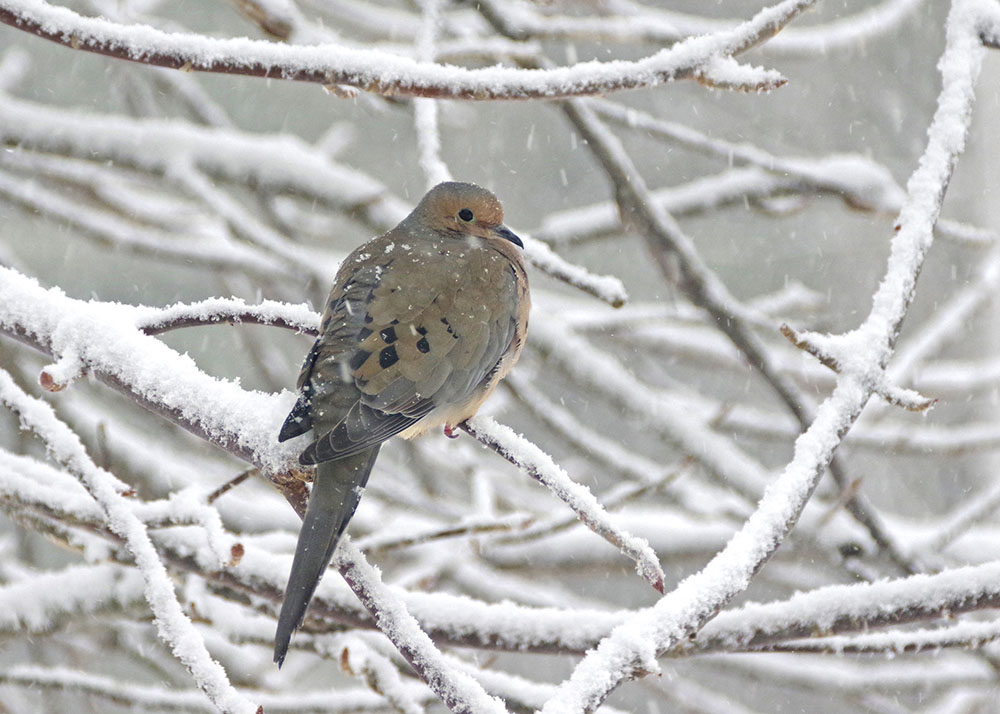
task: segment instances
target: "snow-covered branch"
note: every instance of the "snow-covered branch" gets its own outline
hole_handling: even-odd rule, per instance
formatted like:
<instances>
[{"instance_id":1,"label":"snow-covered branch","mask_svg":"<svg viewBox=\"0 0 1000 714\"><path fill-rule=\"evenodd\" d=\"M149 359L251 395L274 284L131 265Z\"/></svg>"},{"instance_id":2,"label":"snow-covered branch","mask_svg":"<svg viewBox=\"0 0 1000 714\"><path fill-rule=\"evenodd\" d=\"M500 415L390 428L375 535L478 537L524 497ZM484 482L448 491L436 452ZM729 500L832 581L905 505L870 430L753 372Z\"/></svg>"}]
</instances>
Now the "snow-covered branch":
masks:
<instances>
[{"instance_id":1,"label":"snow-covered branch","mask_svg":"<svg viewBox=\"0 0 1000 714\"><path fill-rule=\"evenodd\" d=\"M181 691L164 687L143 686L110 677L83 673L70 668L29 666L21 665L0 671L0 684L36 689L66 691L137 709L142 708L169 711L186 711L213 714L218 711L197 690ZM337 690L337 697L331 697L327 689L281 694L254 691L255 697L266 712L297 714L350 714L367 711L380 712L385 710L387 699L369 690L357 688L352 690Z\"/></svg>"},{"instance_id":2,"label":"snow-covered branch","mask_svg":"<svg viewBox=\"0 0 1000 714\"><path fill-rule=\"evenodd\" d=\"M717 61L745 51L771 37L816 0L785 0L732 30L690 39L639 61L610 63L589 62L552 70L521 70L504 68L472 69L434 64L378 52L329 45L311 46L289 46L246 39L216 39L198 35L164 32L145 25L130 26L83 16L66 8L53 6L41 0L3 0L0 4L0 22L71 48L172 69L226 73L311 82L325 85L354 87L378 94L482 100L552 98L598 94L650 86L683 79L735 77L731 66L721 73ZM742 68L734 84L742 89L773 89L786 81L775 71Z\"/></svg>"},{"instance_id":3,"label":"snow-covered branch","mask_svg":"<svg viewBox=\"0 0 1000 714\"><path fill-rule=\"evenodd\" d=\"M187 327L225 323L249 323L281 327L314 336L318 333L319 315L305 305L296 305L266 300L252 305L241 299L214 298L193 304L178 304L164 308L141 307L136 310L136 327L148 336Z\"/></svg>"},{"instance_id":4,"label":"snow-covered branch","mask_svg":"<svg viewBox=\"0 0 1000 714\"><path fill-rule=\"evenodd\" d=\"M1000 276L991 123L973 121L967 153L941 213L942 196L969 125L973 79L985 46L1000 45L996 0L956 0L950 3L881 0L856 9L792 0L757 0L738 11L696 7L683 13L640 0L377 3L373 0L243 0L224 6L102 0L0 0L0 15L23 26L0 25L0 358L4 395L48 423L45 440L19 428L17 412L0 406L0 633L9 657L0 677L5 704L22 711L102 711L109 708L218 711L170 650L179 641L189 659L217 661L234 692L272 712L428 712L435 709L585 713L630 678L661 671L618 692L623 708L765 713L797 706L830 711L995 710L1000 516L996 286ZM504 202L505 220L524 241L532 292L530 327L521 359L469 426L484 443L434 434L384 444L335 567L323 577L283 669L271 663L272 637L311 477L296 461L304 440L278 445L276 435L338 264L353 247L399 223L430 183L449 176L487 186ZM150 579L171 589L156 607L182 607L188 634L162 640L146 597ZM102 487L100 504L83 483Z\"/></svg>"},{"instance_id":5,"label":"snow-covered branch","mask_svg":"<svg viewBox=\"0 0 1000 714\"><path fill-rule=\"evenodd\" d=\"M24 428L32 430L43 440L55 459L77 477L101 508L110 528L124 540L144 580L146 599L153 613L160 637L169 644L173 653L191 673L197 685L219 709L227 714L255 713L258 707L232 687L224 670L209 654L201 637L181 608L166 569L155 550L144 525L130 509L117 488L117 480L92 462L76 434L58 420L50 406L28 395L18 388L8 373L0 371L0 401L17 413Z\"/></svg>"},{"instance_id":6,"label":"snow-covered branch","mask_svg":"<svg viewBox=\"0 0 1000 714\"><path fill-rule=\"evenodd\" d=\"M6 633L41 633L51 631L67 623L82 618L92 617L99 613L130 608L145 607L144 586L142 576L134 570L111 564L92 566L76 566L23 579L0 588L3 618L0 628Z\"/></svg>"},{"instance_id":7,"label":"snow-covered branch","mask_svg":"<svg viewBox=\"0 0 1000 714\"><path fill-rule=\"evenodd\" d=\"M138 404L169 419L214 444L261 467L268 474L285 472L292 467L292 449L277 446L274 437L283 415L283 398L244 390L234 383L214 379L200 371L194 363L122 320L129 308L116 305L75 301L56 290L45 290L34 281L0 266L0 330L57 359L69 356L84 369L115 388L126 393ZM256 422L245 418L250 414L258 415Z\"/></svg>"},{"instance_id":8,"label":"snow-covered branch","mask_svg":"<svg viewBox=\"0 0 1000 714\"><path fill-rule=\"evenodd\" d=\"M770 351L751 327L759 319L732 295L727 287L705 263L692 241L677 222L653 197L620 140L607 129L586 100L571 100L563 104L564 112L572 123L588 140L588 145L612 182L620 213L627 216L644 239L648 249L665 278L669 280L677 273L676 281L692 303L706 311L718 327L750 362L805 428L813 417L811 402L801 390L778 369ZM866 499L860 494L854 494L848 501L847 508L870 532L875 540L906 573L914 569L901 555L899 549ZM841 489L846 492L850 481L839 461L832 458L828 466Z\"/></svg>"},{"instance_id":9,"label":"snow-covered branch","mask_svg":"<svg viewBox=\"0 0 1000 714\"><path fill-rule=\"evenodd\" d=\"M951 615L1000 608L1000 595L997 591L996 563L957 569L930 576L919 576L880 583L821 588L783 601L749 605L720 614L690 643L682 643L664 656L679 657L712 652L765 650L809 637L857 633L915 622L932 622ZM623 612L601 612L582 608L532 608L505 603L491 606L440 593L400 593L403 603L417 618L423 630L439 641L462 646L487 646L498 650L576 653L594 646L628 615ZM0 599L8 603L9 626L39 632L51 629L62 619L92 616L96 612L142 602L142 583L128 571L110 565L64 571L0 589ZM241 563L224 571L199 570L201 575L227 592L234 588L264 599L276 597L277 587L264 587L265 581L281 579L281 568L268 563L270 557L249 543ZM330 588L321 588L319 608L314 608L315 619L305 625L309 632L336 630L345 622L361 628L374 626L341 584L335 596ZM153 536L168 566L182 571L193 566L182 556L197 539ZM68 600L60 583L90 584L79 598ZM692 526L682 526L667 538L678 541ZM25 596L32 591L43 592L43 599ZM218 622L218 627L230 627L231 623Z\"/></svg>"},{"instance_id":10,"label":"snow-covered branch","mask_svg":"<svg viewBox=\"0 0 1000 714\"><path fill-rule=\"evenodd\" d=\"M573 41L594 41L607 44L626 43L674 43L691 36L717 32L735 24L735 20L710 18L654 7L629 0L618 0L611 5L620 13L609 17L583 17L539 12L534 5L526 2L505 3L513 36L520 38ZM918 7L923 0L886 0L873 7L836 21L807 27L790 27L767 42L767 52L785 56L816 55L854 46L892 31Z\"/></svg>"},{"instance_id":11,"label":"snow-covered branch","mask_svg":"<svg viewBox=\"0 0 1000 714\"><path fill-rule=\"evenodd\" d=\"M463 428L472 436L495 451L548 488L574 511L583 523L620 550L625 555L635 561L637 572L658 591L662 593L664 586L664 574L656 555L647 542L614 525L603 507L588 489L576 483L541 450L522 436L488 418L476 417L467 421Z\"/></svg>"},{"instance_id":12,"label":"snow-covered branch","mask_svg":"<svg viewBox=\"0 0 1000 714\"><path fill-rule=\"evenodd\" d=\"M165 230L141 226L47 188L0 175L0 194L78 227L85 234L111 245L195 264L240 270L273 278L289 275L332 276L338 256L313 248L309 254L242 213L230 198L206 182L205 176L316 202L360 219L369 230L381 232L392 227L408 212L404 203L390 194L382 184L364 172L338 164L306 143L286 136L254 133L223 127L203 127L192 124L59 110L0 94L0 140L40 152L57 153L89 160L73 165L70 176L63 161L56 178L94 186L104 169L88 162L108 162L161 176L167 176L209 203L238 231L259 239L256 246L239 242L235 236L213 232L180 242ZM623 305L628 296L620 279L609 275L599 275L566 260L541 242L524 235L526 258L539 270L613 305ZM45 172L54 170L51 160L2 157L1 162L28 167L43 164ZM144 211L151 211L149 195L141 194L136 201ZM178 205L166 205L160 210L175 221ZM113 193L120 199L124 189L115 185ZM275 254L282 259L275 265Z\"/></svg>"},{"instance_id":13,"label":"snow-covered branch","mask_svg":"<svg viewBox=\"0 0 1000 714\"><path fill-rule=\"evenodd\" d=\"M368 564L359 550L349 541L343 541L334 556L334 564L371 614L378 626L428 685L455 714L506 713L507 709L501 700L488 694L475 679L451 666L403 604L383 583L379 572Z\"/></svg>"},{"instance_id":14,"label":"snow-covered branch","mask_svg":"<svg viewBox=\"0 0 1000 714\"><path fill-rule=\"evenodd\" d=\"M947 47L940 64L944 81L926 150L907 187L907 198L900 214L885 277L874 297L872 310L860 328L843 339L852 341L855 359L844 367L833 394L819 406L814 420L796 442L795 455L778 480L769 487L757 510L736 537L698 574L687 579L652 608L635 615L621 625L577 666L572 676L542 710L547 714L591 712L623 681L658 670L654 657L701 629L732 598L744 589L794 526L840 441L860 414L883 373L914 292L921 265L933 239L933 228L958 155L963 150L974 97L974 85L980 69L984 50L978 36L974 0L954 0L949 18Z\"/></svg>"},{"instance_id":15,"label":"snow-covered branch","mask_svg":"<svg viewBox=\"0 0 1000 714\"><path fill-rule=\"evenodd\" d=\"M796 595L787 600L769 603L753 603L722 613L700 631L696 639L689 643L679 643L672 654L679 655L695 652L768 650L777 643L786 644L813 637L819 647L827 636L845 633L863 633L869 630L923 621L946 620L954 615L996 608L1000 605L1000 592L995 579L999 567L996 562L981 566L958 568L932 575L920 575L878 583L827 587ZM905 643L910 633L905 630L883 632L884 642L893 638Z\"/></svg>"}]
</instances>

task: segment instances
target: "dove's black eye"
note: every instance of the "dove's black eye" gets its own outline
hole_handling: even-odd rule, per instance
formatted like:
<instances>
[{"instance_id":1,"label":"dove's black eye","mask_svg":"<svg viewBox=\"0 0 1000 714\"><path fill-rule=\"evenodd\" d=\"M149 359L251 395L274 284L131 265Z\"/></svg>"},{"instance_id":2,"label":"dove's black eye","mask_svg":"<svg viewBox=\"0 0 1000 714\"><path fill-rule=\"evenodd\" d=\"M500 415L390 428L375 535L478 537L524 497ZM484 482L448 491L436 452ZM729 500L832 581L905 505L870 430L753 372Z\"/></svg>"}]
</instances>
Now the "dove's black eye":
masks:
<instances>
[{"instance_id":1,"label":"dove's black eye","mask_svg":"<svg viewBox=\"0 0 1000 714\"><path fill-rule=\"evenodd\" d=\"M458 215L461 220L466 222L470 222L473 220L474 216L473 212L468 208L464 208L459 211Z\"/></svg>"}]
</instances>

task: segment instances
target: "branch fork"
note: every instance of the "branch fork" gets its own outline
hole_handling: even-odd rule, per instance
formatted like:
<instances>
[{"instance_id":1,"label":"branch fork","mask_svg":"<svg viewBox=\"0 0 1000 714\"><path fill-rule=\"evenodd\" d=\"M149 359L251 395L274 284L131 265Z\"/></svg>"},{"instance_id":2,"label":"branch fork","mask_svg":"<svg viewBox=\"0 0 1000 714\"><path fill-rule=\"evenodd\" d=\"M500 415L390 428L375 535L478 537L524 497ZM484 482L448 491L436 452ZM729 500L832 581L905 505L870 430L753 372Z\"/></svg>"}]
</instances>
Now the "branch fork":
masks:
<instances>
[{"instance_id":1,"label":"branch fork","mask_svg":"<svg viewBox=\"0 0 1000 714\"><path fill-rule=\"evenodd\" d=\"M858 331L841 335L826 335L810 331L797 331L784 322L780 328L781 333L795 346L813 356L822 364L838 375L852 370L862 374L865 381L874 381L872 391L890 404L915 412L925 412L934 406L938 400L924 396L913 390L890 384L883 366L874 373L871 369L871 361L859 356L859 348L867 343Z\"/></svg>"}]
</instances>

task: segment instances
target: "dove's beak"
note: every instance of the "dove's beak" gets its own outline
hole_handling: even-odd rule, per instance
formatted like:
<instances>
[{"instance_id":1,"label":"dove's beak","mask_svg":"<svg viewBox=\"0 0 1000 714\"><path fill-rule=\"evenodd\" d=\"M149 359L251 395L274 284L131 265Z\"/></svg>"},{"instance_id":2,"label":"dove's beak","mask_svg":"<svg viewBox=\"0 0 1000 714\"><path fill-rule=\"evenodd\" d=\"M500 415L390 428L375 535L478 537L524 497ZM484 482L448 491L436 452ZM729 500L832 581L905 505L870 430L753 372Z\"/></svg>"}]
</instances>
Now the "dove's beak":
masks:
<instances>
[{"instance_id":1,"label":"dove's beak","mask_svg":"<svg viewBox=\"0 0 1000 714\"><path fill-rule=\"evenodd\" d=\"M493 230L496 237L506 240L522 248L524 247L521 239L507 227L502 224Z\"/></svg>"}]
</instances>

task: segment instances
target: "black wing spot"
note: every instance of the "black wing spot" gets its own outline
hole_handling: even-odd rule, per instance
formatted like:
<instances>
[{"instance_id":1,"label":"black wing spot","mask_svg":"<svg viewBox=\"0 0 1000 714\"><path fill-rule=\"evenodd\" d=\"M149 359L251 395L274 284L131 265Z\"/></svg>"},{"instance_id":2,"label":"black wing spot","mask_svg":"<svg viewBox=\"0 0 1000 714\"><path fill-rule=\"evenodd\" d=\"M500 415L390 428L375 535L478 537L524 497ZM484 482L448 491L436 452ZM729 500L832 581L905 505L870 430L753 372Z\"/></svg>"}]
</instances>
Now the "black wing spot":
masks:
<instances>
[{"instance_id":1,"label":"black wing spot","mask_svg":"<svg viewBox=\"0 0 1000 714\"><path fill-rule=\"evenodd\" d=\"M391 345L382 349L379 354L379 363L381 368L385 369L390 367L398 361L398 355L395 346Z\"/></svg>"},{"instance_id":2,"label":"black wing spot","mask_svg":"<svg viewBox=\"0 0 1000 714\"><path fill-rule=\"evenodd\" d=\"M426 353L430 351L430 346L428 341L426 337L422 337L419 341L416 342L416 348L422 353Z\"/></svg>"},{"instance_id":3,"label":"black wing spot","mask_svg":"<svg viewBox=\"0 0 1000 714\"><path fill-rule=\"evenodd\" d=\"M386 344L391 344L397 340L397 336L396 334L395 327L391 326L380 331L380 336Z\"/></svg>"},{"instance_id":4,"label":"black wing spot","mask_svg":"<svg viewBox=\"0 0 1000 714\"><path fill-rule=\"evenodd\" d=\"M421 335L421 336L426 335L428 331L426 327L421 326L415 328L417 333Z\"/></svg>"},{"instance_id":5,"label":"black wing spot","mask_svg":"<svg viewBox=\"0 0 1000 714\"><path fill-rule=\"evenodd\" d=\"M372 315L368 314L366 314L364 318L364 323L366 324L370 324L373 320L373 319Z\"/></svg>"},{"instance_id":6,"label":"black wing spot","mask_svg":"<svg viewBox=\"0 0 1000 714\"><path fill-rule=\"evenodd\" d=\"M363 341L371 335L373 331L367 327L363 327L358 334L358 341Z\"/></svg>"},{"instance_id":7,"label":"black wing spot","mask_svg":"<svg viewBox=\"0 0 1000 714\"><path fill-rule=\"evenodd\" d=\"M349 365L352 371L360 368L368 359L371 353L363 350L358 350L352 356L349 362Z\"/></svg>"}]
</instances>

